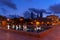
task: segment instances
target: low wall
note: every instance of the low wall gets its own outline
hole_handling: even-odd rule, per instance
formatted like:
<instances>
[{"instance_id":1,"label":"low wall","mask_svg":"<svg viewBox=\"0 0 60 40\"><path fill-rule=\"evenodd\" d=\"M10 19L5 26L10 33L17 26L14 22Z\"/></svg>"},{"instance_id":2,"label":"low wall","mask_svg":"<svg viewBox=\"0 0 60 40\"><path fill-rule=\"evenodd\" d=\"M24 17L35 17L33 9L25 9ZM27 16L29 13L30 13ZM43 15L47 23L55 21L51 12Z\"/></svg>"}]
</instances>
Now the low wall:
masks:
<instances>
[{"instance_id":1,"label":"low wall","mask_svg":"<svg viewBox=\"0 0 60 40\"><path fill-rule=\"evenodd\" d=\"M20 35L29 36L41 38L45 37L47 35L52 32L52 31L55 27L52 28L39 33L32 32L28 32L15 30L8 29L10 30L6 29L0 29L1 30L5 31L6 32L12 32L16 33Z\"/></svg>"}]
</instances>

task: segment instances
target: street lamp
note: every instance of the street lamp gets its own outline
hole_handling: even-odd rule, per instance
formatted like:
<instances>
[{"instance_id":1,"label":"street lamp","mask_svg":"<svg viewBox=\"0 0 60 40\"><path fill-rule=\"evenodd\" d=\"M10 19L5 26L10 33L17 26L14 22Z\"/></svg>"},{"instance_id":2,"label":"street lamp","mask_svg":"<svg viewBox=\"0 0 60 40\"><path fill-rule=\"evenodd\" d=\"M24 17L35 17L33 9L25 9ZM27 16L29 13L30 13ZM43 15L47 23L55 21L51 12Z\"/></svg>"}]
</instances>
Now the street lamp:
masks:
<instances>
[{"instance_id":1,"label":"street lamp","mask_svg":"<svg viewBox=\"0 0 60 40\"><path fill-rule=\"evenodd\" d=\"M36 24L37 26L41 23L37 21Z\"/></svg>"}]
</instances>

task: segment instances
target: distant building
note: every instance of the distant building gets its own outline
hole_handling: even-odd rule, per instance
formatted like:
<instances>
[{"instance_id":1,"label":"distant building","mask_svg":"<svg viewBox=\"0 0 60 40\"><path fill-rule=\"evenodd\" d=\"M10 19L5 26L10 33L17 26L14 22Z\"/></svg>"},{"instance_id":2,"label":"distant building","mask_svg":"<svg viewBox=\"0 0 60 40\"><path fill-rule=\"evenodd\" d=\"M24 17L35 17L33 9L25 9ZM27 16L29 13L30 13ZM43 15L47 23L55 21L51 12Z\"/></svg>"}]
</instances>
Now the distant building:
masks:
<instances>
[{"instance_id":1,"label":"distant building","mask_svg":"<svg viewBox=\"0 0 60 40\"><path fill-rule=\"evenodd\" d=\"M55 15L52 15L45 17L52 20L52 25L54 25L58 24L59 20L59 17Z\"/></svg>"},{"instance_id":2,"label":"distant building","mask_svg":"<svg viewBox=\"0 0 60 40\"><path fill-rule=\"evenodd\" d=\"M6 27L7 23L6 18L5 16L1 16L0 14L0 26Z\"/></svg>"}]
</instances>

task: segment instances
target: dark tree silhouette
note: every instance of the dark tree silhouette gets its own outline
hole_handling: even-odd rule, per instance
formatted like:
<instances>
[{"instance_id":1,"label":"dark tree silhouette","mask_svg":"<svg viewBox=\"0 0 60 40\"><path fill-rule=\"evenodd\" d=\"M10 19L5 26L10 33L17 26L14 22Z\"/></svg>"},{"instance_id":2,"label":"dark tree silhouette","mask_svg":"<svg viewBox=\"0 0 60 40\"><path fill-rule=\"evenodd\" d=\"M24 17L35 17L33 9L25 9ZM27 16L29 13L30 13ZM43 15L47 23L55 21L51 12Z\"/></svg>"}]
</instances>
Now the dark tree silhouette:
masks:
<instances>
[{"instance_id":1,"label":"dark tree silhouette","mask_svg":"<svg viewBox=\"0 0 60 40\"><path fill-rule=\"evenodd\" d=\"M38 17L42 18L43 17L43 13L50 14L51 14L51 12L47 12L45 9L41 9L29 8L28 11L27 10L24 14L24 17L32 18L33 20L34 16L36 18L37 17L38 19Z\"/></svg>"},{"instance_id":2,"label":"dark tree silhouette","mask_svg":"<svg viewBox=\"0 0 60 40\"><path fill-rule=\"evenodd\" d=\"M26 18L30 18L34 19L36 15L31 11L26 11L24 14L25 19Z\"/></svg>"},{"instance_id":3,"label":"dark tree silhouette","mask_svg":"<svg viewBox=\"0 0 60 40\"><path fill-rule=\"evenodd\" d=\"M25 11L24 16L24 18L30 18L31 16L29 11Z\"/></svg>"},{"instance_id":4,"label":"dark tree silhouette","mask_svg":"<svg viewBox=\"0 0 60 40\"><path fill-rule=\"evenodd\" d=\"M41 17L42 18L43 17L43 13L46 13L46 10L42 9L41 10L33 8L29 8L29 10L34 12L37 13L37 17Z\"/></svg>"}]
</instances>

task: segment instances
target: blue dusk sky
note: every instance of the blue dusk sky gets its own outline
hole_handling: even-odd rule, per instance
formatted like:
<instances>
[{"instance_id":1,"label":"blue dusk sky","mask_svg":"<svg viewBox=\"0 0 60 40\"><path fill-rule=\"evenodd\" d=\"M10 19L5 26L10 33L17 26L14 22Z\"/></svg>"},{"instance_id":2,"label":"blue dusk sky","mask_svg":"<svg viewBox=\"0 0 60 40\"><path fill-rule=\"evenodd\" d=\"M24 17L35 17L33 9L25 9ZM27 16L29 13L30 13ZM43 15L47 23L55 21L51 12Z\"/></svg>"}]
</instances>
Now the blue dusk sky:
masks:
<instances>
[{"instance_id":1,"label":"blue dusk sky","mask_svg":"<svg viewBox=\"0 0 60 40\"><path fill-rule=\"evenodd\" d=\"M6 14L4 14L1 10L0 13L3 15L18 15L23 16L23 13L29 9L27 8L33 8L40 9L44 9L48 10L48 8L52 5L59 4L60 2L60 0L12 0L13 3L16 4L17 9L15 10L11 8L4 6L6 5L0 6L0 7L4 7L6 10ZM44 14L44 18L46 15L51 15L49 14ZM58 16L60 15L58 14L57 14Z\"/></svg>"}]
</instances>

